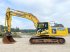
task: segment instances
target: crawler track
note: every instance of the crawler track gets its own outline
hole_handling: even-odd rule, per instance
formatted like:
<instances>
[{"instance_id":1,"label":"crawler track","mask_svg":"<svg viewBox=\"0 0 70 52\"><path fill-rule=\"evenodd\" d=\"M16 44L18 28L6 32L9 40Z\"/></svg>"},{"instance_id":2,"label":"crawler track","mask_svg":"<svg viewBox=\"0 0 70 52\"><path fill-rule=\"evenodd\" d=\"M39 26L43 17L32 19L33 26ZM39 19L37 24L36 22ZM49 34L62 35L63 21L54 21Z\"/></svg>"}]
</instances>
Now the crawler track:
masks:
<instances>
[{"instance_id":1,"label":"crawler track","mask_svg":"<svg viewBox=\"0 0 70 52\"><path fill-rule=\"evenodd\" d=\"M46 37L34 36L36 37L31 37L30 42L32 44L64 44L65 43L65 39L64 38L56 37L48 37L50 36Z\"/></svg>"}]
</instances>

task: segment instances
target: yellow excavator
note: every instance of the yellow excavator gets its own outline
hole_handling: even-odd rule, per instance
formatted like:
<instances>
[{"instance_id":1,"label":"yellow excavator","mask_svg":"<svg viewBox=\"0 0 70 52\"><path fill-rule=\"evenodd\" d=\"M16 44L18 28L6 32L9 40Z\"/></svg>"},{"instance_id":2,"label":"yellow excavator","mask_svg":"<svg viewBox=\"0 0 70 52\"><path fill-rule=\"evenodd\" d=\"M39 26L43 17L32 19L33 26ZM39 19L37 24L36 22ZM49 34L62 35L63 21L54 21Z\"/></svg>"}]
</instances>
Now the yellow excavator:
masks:
<instances>
[{"instance_id":1,"label":"yellow excavator","mask_svg":"<svg viewBox=\"0 0 70 52\"><path fill-rule=\"evenodd\" d=\"M7 44L11 44L15 42L16 42L13 38L11 34L11 26L12 16L17 16L18 17L25 18L32 21L33 22L35 27L36 27L36 35L30 38L29 42L32 44L42 44L43 43L47 44L50 43L48 44L54 43L61 44L65 43L65 39L60 37L61 36L67 36L68 34L68 28L66 28L62 26L52 26L51 27L50 22L39 22L39 19L38 21L37 17L30 13L24 12L21 11L8 8L7 8L5 22L5 26L7 26L7 29L5 29L5 34L3 38L3 43ZM55 25L56 25L56 24L55 23Z\"/></svg>"}]
</instances>

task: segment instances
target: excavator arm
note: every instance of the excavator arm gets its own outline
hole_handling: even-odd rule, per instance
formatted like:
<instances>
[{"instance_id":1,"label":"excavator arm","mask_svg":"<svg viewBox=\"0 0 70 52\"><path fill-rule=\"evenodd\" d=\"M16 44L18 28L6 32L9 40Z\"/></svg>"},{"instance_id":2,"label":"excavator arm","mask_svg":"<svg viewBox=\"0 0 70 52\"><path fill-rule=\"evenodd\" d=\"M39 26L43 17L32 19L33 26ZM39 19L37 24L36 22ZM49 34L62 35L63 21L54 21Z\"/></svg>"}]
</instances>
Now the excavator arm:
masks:
<instances>
[{"instance_id":1,"label":"excavator arm","mask_svg":"<svg viewBox=\"0 0 70 52\"><path fill-rule=\"evenodd\" d=\"M37 27L39 21L33 14L29 13L16 10L8 8L7 8L5 20L5 27L7 26L7 29L5 28L5 34L3 38L3 43L7 44L11 44L11 43L15 42L15 41L12 36L11 33L11 26L12 16L17 16L18 17L25 18L32 21L33 22L35 27Z\"/></svg>"}]
</instances>

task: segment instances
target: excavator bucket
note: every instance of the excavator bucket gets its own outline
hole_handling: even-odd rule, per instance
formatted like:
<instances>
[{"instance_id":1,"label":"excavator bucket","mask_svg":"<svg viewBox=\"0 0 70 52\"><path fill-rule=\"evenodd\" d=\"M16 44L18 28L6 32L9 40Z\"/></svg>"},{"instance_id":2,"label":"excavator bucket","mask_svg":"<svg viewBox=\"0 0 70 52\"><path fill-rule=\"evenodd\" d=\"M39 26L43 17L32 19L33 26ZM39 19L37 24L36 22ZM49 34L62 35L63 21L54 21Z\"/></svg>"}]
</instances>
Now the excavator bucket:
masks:
<instances>
[{"instance_id":1,"label":"excavator bucket","mask_svg":"<svg viewBox=\"0 0 70 52\"><path fill-rule=\"evenodd\" d=\"M13 38L11 34L10 36L10 33L5 33L5 34L2 41L3 41L4 44L12 44L16 42Z\"/></svg>"}]
</instances>

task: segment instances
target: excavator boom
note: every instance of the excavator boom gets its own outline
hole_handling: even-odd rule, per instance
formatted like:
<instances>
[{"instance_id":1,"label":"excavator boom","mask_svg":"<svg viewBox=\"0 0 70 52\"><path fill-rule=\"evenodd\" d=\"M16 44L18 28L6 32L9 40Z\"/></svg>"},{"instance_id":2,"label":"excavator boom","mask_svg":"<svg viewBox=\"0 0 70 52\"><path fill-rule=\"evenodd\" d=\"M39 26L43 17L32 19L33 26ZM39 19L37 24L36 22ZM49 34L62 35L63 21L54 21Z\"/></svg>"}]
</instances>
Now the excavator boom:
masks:
<instances>
[{"instance_id":1,"label":"excavator boom","mask_svg":"<svg viewBox=\"0 0 70 52\"><path fill-rule=\"evenodd\" d=\"M33 22L35 27L37 27L37 23L40 21L37 19L37 17L30 13L20 11L8 8L6 12L6 14L5 25L5 27L7 22L7 25L8 29L7 29L9 33L11 30L11 24L12 16L17 16L18 17L25 18L32 21Z\"/></svg>"}]
</instances>

